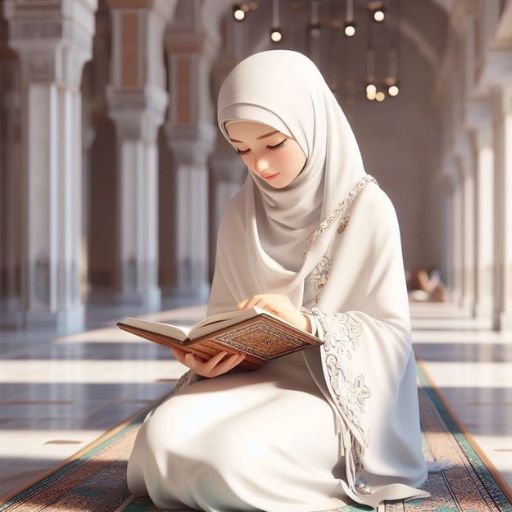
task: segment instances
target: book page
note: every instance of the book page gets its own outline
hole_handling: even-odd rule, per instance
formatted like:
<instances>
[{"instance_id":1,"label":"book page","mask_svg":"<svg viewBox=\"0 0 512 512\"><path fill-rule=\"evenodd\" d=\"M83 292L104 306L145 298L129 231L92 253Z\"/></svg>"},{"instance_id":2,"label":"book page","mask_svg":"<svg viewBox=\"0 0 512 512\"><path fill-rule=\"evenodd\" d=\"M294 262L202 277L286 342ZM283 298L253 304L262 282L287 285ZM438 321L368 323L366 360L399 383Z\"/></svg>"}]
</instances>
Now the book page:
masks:
<instances>
[{"instance_id":1,"label":"book page","mask_svg":"<svg viewBox=\"0 0 512 512\"><path fill-rule=\"evenodd\" d=\"M181 341L183 341L187 339L189 335L190 327L178 326L172 324L139 319L140 318L126 317L121 322L126 324L159 334Z\"/></svg>"}]
</instances>

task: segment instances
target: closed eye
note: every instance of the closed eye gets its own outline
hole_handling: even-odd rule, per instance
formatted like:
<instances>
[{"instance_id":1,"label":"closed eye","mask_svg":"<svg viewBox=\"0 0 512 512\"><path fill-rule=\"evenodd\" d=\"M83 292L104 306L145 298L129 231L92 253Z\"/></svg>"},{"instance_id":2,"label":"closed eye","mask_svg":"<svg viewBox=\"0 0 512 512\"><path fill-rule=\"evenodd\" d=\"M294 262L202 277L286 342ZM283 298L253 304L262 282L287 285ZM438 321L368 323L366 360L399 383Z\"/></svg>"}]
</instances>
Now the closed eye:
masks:
<instances>
[{"instance_id":1,"label":"closed eye","mask_svg":"<svg viewBox=\"0 0 512 512\"><path fill-rule=\"evenodd\" d=\"M285 139L278 144L274 146L267 146L267 149L272 150L274 150L279 149L285 145L287 139ZM243 150L237 149L236 153L240 155L242 155L246 154L250 151L249 149L245 150Z\"/></svg>"}]
</instances>

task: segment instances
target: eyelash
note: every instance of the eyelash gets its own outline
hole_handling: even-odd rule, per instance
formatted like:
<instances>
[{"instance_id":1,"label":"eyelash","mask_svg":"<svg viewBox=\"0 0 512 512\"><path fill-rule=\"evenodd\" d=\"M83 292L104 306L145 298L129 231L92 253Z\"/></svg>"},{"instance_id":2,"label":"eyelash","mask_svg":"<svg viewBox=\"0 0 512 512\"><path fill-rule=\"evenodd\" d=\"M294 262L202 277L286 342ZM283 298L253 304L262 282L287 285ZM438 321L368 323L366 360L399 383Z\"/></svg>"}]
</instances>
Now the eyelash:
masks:
<instances>
[{"instance_id":1,"label":"eyelash","mask_svg":"<svg viewBox=\"0 0 512 512\"><path fill-rule=\"evenodd\" d=\"M279 149L285 145L286 141L286 139L284 139L284 140L275 146L268 146L266 147L270 150L275 150ZM247 150L243 150L237 149L236 152L237 154L242 155L248 153L249 149Z\"/></svg>"}]
</instances>

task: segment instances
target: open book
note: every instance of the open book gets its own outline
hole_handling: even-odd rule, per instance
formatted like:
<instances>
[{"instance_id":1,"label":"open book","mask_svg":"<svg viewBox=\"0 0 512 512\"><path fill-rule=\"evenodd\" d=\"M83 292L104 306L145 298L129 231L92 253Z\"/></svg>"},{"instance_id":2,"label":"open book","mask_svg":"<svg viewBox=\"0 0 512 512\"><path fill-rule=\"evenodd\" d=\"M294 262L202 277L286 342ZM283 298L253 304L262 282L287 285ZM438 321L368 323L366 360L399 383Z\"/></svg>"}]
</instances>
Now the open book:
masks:
<instances>
[{"instance_id":1,"label":"open book","mask_svg":"<svg viewBox=\"0 0 512 512\"><path fill-rule=\"evenodd\" d=\"M249 369L255 369L262 366L270 360L313 346L322 345L323 341L311 334L292 325L278 316L265 309L256 306L249 309L226 312L208 316L190 328L159 322L144 320L128 316L116 324L119 328L165 346L178 348L196 354L203 359L208 359L222 350L230 354L243 353L247 356L238 366Z\"/></svg>"}]
</instances>

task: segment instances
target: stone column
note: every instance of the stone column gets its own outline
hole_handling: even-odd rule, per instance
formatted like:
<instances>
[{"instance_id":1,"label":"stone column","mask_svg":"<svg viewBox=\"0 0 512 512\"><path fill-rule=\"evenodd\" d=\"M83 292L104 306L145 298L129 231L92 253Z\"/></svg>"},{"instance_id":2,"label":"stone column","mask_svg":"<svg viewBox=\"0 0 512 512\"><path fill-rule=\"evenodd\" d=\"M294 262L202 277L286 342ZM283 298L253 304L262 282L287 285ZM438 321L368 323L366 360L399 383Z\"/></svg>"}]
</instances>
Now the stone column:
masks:
<instances>
[{"instance_id":1,"label":"stone column","mask_svg":"<svg viewBox=\"0 0 512 512\"><path fill-rule=\"evenodd\" d=\"M118 213L118 269L117 284L120 299L151 310L159 309L161 302L161 293L158 283L158 162L157 139L158 128L163 122L168 99L165 89L165 76L163 54L164 45L163 35L166 24L173 15L176 2L167 0L109 0L112 16L112 45L111 84L108 89L108 98L110 114L116 126L119 198Z\"/></svg>"},{"instance_id":2,"label":"stone column","mask_svg":"<svg viewBox=\"0 0 512 512\"><path fill-rule=\"evenodd\" d=\"M463 189L461 177L457 169L454 169L452 174L453 184L452 220L453 248L453 298L455 303L461 307L463 304L463 266L464 262L463 255Z\"/></svg>"},{"instance_id":3,"label":"stone column","mask_svg":"<svg viewBox=\"0 0 512 512\"><path fill-rule=\"evenodd\" d=\"M492 100L493 117L495 182L494 193L494 221L495 229L494 233L495 267L495 327L501 331L512 332L512 85L495 87Z\"/></svg>"},{"instance_id":4,"label":"stone column","mask_svg":"<svg viewBox=\"0 0 512 512\"><path fill-rule=\"evenodd\" d=\"M217 48L217 43L211 39L206 31L178 30L169 31L166 44L168 59L169 81L172 96L166 128L168 143L173 153L176 190L175 230L176 234L176 283L173 290L174 298L185 298L206 301L210 290L208 270L208 157L214 146L217 130L213 122L213 107L210 92L210 70Z\"/></svg>"},{"instance_id":5,"label":"stone column","mask_svg":"<svg viewBox=\"0 0 512 512\"><path fill-rule=\"evenodd\" d=\"M453 230L454 226L453 219L453 209L454 193L453 178L447 174L440 177L440 188L444 194L442 221L442 246L443 252L442 256L443 260L443 268L445 271L446 285L450 292L450 297L453 301L455 276L453 248L454 243Z\"/></svg>"},{"instance_id":6,"label":"stone column","mask_svg":"<svg viewBox=\"0 0 512 512\"><path fill-rule=\"evenodd\" d=\"M78 330L83 327L84 310L79 291L79 258L81 223L81 107L80 83L83 65L91 56L91 45L94 28L94 12L97 6L97 0L58 0L28 3L21 0L4 0L5 14L9 24L9 45L19 53L22 70L22 130L21 217L21 317L24 325L44 325L64 331Z\"/></svg>"},{"instance_id":7,"label":"stone column","mask_svg":"<svg viewBox=\"0 0 512 512\"><path fill-rule=\"evenodd\" d=\"M494 227L493 214L494 178L494 153L493 146L491 110L484 102L473 103L470 111L471 141L475 157L475 186L474 190L475 216L475 293L474 316L492 328L493 310L494 250Z\"/></svg>"},{"instance_id":8,"label":"stone column","mask_svg":"<svg viewBox=\"0 0 512 512\"><path fill-rule=\"evenodd\" d=\"M80 288L82 299L85 303L89 294L89 264L88 249L90 241L89 218L89 214L91 206L90 185L90 176L91 170L90 153L95 137L95 132L93 127L90 96L86 95L84 90L82 117L82 199L82 217L81 240Z\"/></svg>"},{"instance_id":9,"label":"stone column","mask_svg":"<svg viewBox=\"0 0 512 512\"><path fill-rule=\"evenodd\" d=\"M474 255L475 251L474 238L474 219L475 215L474 206L474 164L469 143L468 136L465 132L461 132L457 142L457 158L460 176L461 180L460 184L461 190L461 210L462 248L462 295L460 304L467 313L472 317L474 308Z\"/></svg>"},{"instance_id":10,"label":"stone column","mask_svg":"<svg viewBox=\"0 0 512 512\"><path fill-rule=\"evenodd\" d=\"M223 210L227 203L240 189L247 175L245 166L238 155L232 150L226 149L222 150L218 149L210 156L211 176L214 182L214 204L210 211L213 217L213 224L212 229L216 232Z\"/></svg>"},{"instance_id":11,"label":"stone column","mask_svg":"<svg viewBox=\"0 0 512 512\"><path fill-rule=\"evenodd\" d=\"M20 306L20 228L20 173L21 169L20 136L20 123L21 119L20 106L20 84L19 67L14 54L6 50L4 55L0 55L0 65L2 69L0 76L0 98L2 102L0 106L0 172L2 176L0 187L0 292L1 299L0 316L0 325L9 326L15 326L20 319L18 315Z\"/></svg>"}]
</instances>

